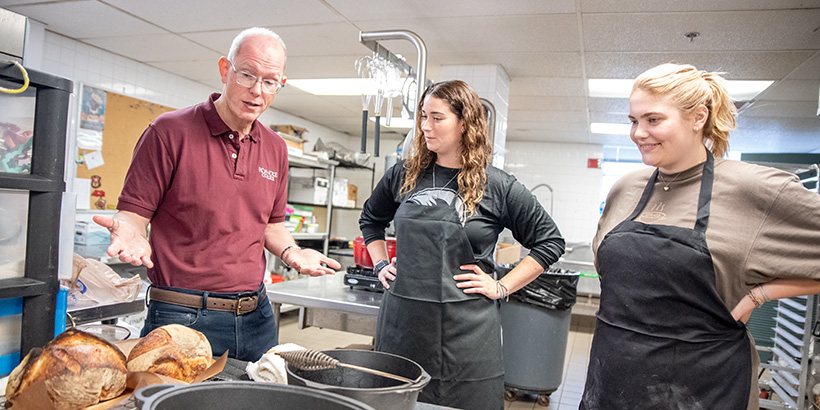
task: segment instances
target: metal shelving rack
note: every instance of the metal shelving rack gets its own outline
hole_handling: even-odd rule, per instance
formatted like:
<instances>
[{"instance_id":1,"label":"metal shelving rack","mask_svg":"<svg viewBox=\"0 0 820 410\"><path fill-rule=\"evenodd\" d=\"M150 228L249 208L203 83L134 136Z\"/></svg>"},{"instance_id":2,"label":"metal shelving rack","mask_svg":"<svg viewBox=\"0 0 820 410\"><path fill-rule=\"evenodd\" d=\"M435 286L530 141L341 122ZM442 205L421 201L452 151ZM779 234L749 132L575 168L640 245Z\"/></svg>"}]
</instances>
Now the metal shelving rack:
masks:
<instances>
[{"instance_id":1,"label":"metal shelving rack","mask_svg":"<svg viewBox=\"0 0 820 410\"><path fill-rule=\"evenodd\" d=\"M338 164L338 161L328 160L315 160L298 156L288 155L289 167L309 168L314 169L329 170L330 174L328 190L327 205L305 204L312 206L324 206L328 207L326 221L327 231L318 233L304 233L296 232L292 233L295 240L317 240L321 239L323 242L323 252L326 256L328 251L331 224L332 196L332 189L334 181L335 172L335 168Z\"/></svg>"},{"instance_id":2,"label":"metal shelving rack","mask_svg":"<svg viewBox=\"0 0 820 410\"><path fill-rule=\"evenodd\" d=\"M768 370L772 379L760 385L768 387L777 394L779 400L765 399L760 399L760 408L778 410L807 408L807 383L809 372L810 350L816 300L816 295L805 296L779 300L776 308L774 346L770 348L773 355L771 360L767 363L761 363L760 368Z\"/></svg>"},{"instance_id":3,"label":"metal shelving rack","mask_svg":"<svg viewBox=\"0 0 820 410\"><path fill-rule=\"evenodd\" d=\"M321 204L290 202L299 205L318 206L327 208L326 225L327 229L326 232L316 233L292 233L295 240L312 240L323 239L323 254L328 255L329 241L331 235L334 209L361 209L334 206L332 200L333 188L336 177L337 169L341 168L345 169L366 170L371 172L371 192L373 188L375 179L375 166L342 166L338 161L330 160L313 160L298 156L289 155L289 166L314 169L325 170L329 173L328 194L327 199L325 204Z\"/></svg>"},{"instance_id":4,"label":"metal shelving rack","mask_svg":"<svg viewBox=\"0 0 820 410\"><path fill-rule=\"evenodd\" d=\"M0 189L20 190L29 192L26 251L24 277L0 280L0 299L23 298L21 345L21 355L33 348L41 347L53 338L56 309L56 298L59 290L58 269L59 237L59 225L62 197L65 190L64 173L66 135L69 99L74 85L70 80L34 70L28 69L29 85L35 96L34 121L32 144L31 170L29 174L0 173ZM22 72L12 64L0 63L0 80L20 86L24 83Z\"/></svg>"}]
</instances>

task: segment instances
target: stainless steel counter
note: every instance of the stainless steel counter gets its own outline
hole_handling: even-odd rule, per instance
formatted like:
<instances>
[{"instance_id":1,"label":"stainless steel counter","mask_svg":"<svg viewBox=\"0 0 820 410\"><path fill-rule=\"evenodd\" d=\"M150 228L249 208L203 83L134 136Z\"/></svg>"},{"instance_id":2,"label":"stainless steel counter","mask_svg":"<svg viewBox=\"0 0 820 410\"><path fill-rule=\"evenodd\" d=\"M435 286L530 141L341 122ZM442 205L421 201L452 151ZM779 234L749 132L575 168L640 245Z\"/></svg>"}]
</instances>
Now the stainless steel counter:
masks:
<instances>
[{"instance_id":1,"label":"stainless steel counter","mask_svg":"<svg viewBox=\"0 0 820 410\"><path fill-rule=\"evenodd\" d=\"M376 329L376 320L383 293L365 290L353 289L343 283L343 271L336 274L319 277L304 277L299 279L267 285L267 294L272 304L278 326L282 304L294 305L300 308L299 321L299 329L311 326L315 326L351 332L375 337Z\"/></svg>"}]
</instances>

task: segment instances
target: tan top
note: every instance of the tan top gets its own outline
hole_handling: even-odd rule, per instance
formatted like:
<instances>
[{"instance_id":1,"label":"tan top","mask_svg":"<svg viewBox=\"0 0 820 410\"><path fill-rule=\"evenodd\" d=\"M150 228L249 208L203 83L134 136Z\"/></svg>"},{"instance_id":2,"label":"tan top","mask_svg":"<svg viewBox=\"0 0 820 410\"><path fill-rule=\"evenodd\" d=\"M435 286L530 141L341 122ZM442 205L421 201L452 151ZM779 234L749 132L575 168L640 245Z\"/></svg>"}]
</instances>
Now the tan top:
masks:
<instances>
[{"instance_id":1,"label":"tan top","mask_svg":"<svg viewBox=\"0 0 820 410\"><path fill-rule=\"evenodd\" d=\"M706 239L715 269L717 290L730 312L753 286L779 278L820 278L820 195L804 188L795 175L776 169L741 162L715 158L715 174ZM693 228L695 223L702 168L700 164L676 176L661 174L671 189L664 191L665 185L659 177L646 207L635 220L649 224L660 224ZM597 255L597 249L606 234L632 213L654 168L647 168L627 174L616 183L610 192L592 244L593 254ZM750 408L757 408L757 355L753 354L753 379Z\"/></svg>"}]
</instances>

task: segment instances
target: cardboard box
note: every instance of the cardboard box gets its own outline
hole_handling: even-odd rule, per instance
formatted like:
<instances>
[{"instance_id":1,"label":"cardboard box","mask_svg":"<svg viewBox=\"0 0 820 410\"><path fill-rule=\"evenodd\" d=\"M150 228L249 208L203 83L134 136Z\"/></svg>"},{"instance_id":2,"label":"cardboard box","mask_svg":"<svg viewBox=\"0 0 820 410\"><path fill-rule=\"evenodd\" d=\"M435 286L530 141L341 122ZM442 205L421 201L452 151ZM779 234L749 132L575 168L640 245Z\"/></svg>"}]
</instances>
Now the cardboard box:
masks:
<instances>
[{"instance_id":1,"label":"cardboard box","mask_svg":"<svg viewBox=\"0 0 820 410\"><path fill-rule=\"evenodd\" d=\"M336 178L334 181L333 193L332 200L333 206L343 207L347 206L348 196L348 180L343 178Z\"/></svg>"},{"instance_id":2,"label":"cardboard box","mask_svg":"<svg viewBox=\"0 0 820 410\"><path fill-rule=\"evenodd\" d=\"M329 183L328 179L319 177L308 177L292 176L289 178L288 201L291 202L306 203L310 204L323 205L327 204L328 187Z\"/></svg>"},{"instance_id":3,"label":"cardboard box","mask_svg":"<svg viewBox=\"0 0 820 410\"><path fill-rule=\"evenodd\" d=\"M77 221L75 224L75 230L74 241L76 244L87 245L106 245L110 244L110 234L107 229L93 222Z\"/></svg>"},{"instance_id":4,"label":"cardboard box","mask_svg":"<svg viewBox=\"0 0 820 410\"><path fill-rule=\"evenodd\" d=\"M352 207L356 207L357 200L358 198L357 187L356 185L348 184L348 205L346 206ZM349 202L352 201L352 204Z\"/></svg>"},{"instance_id":5,"label":"cardboard box","mask_svg":"<svg viewBox=\"0 0 820 410\"><path fill-rule=\"evenodd\" d=\"M285 134L296 137L301 138L308 130L305 128L292 125L271 125L270 127L276 132L280 134Z\"/></svg>"},{"instance_id":6,"label":"cardboard box","mask_svg":"<svg viewBox=\"0 0 820 410\"><path fill-rule=\"evenodd\" d=\"M522 246L518 244L512 244L498 243L496 251L495 260L496 264L513 264L517 263L521 260L521 256Z\"/></svg>"},{"instance_id":7,"label":"cardboard box","mask_svg":"<svg viewBox=\"0 0 820 410\"><path fill-rule=\"evenodd\" d=\"M301 138L292 136L285 134L279 134L286 143L289 154L294 155L300 155L300 156L304 154L304 148L305 140Z\"/></svg>"}]
</instances>

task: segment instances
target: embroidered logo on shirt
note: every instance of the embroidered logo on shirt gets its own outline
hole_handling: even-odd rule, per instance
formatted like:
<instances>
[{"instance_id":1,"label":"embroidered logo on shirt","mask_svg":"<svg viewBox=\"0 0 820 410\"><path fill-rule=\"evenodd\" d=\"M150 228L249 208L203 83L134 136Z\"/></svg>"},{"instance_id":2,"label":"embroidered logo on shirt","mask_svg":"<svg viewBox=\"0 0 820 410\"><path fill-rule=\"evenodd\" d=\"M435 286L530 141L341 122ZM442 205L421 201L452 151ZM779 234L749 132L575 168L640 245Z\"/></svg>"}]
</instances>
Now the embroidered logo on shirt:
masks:
<instances>
[{"instance_id":1,"label":"embroidered logo on shirt","mask_svg":"<svg viewBox=\"0 0 820 410\"><path fill-rule=\"evenodd\" d=\"M636 221L648 224L656 224L668 218L664 210L666 204L662 202L658 202L651 207L649 211L644 211L635 219Z\"/></svg>"},{"instance_id":2,"label":"embroidered logo on shirt","mask_svg":"<svg viewBox=\"0 0 820 410\"><path fill-rule=\"evenodd\" d=\"M267 170L261 167L259 167L259 171L262 177L275 182L275 181L278 176L278 172L274 171Z\"/></svg>"}]
</instances>

